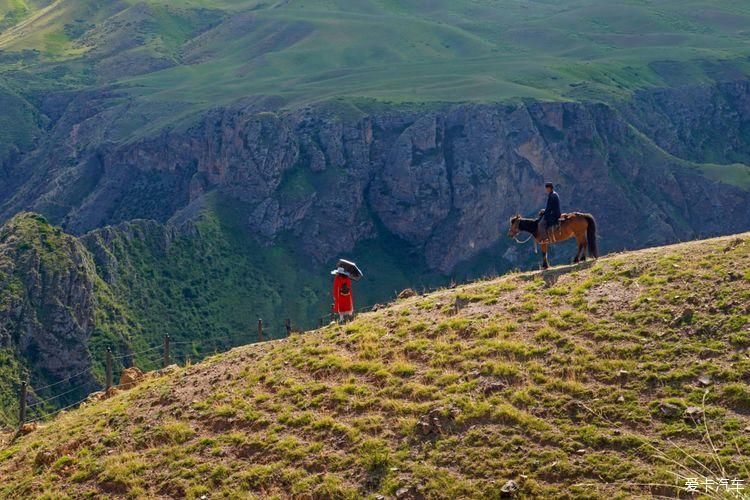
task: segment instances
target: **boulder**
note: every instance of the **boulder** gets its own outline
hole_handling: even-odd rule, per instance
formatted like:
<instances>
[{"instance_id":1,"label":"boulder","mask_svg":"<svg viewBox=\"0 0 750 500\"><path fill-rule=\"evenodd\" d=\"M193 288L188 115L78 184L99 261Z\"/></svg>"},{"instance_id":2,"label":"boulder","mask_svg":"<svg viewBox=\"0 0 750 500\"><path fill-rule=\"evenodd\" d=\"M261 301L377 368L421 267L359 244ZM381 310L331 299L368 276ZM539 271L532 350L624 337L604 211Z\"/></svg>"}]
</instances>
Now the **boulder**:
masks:
<instances>
[{"instance_id":1,"label":"boulder","mask_svg":"<svg viewBox=\"0 0 750 500\"><path fill-rule=\"evenodd\" d=\"M683 416L686 421L691 422L696 422L694 423L700 422L703 416L703 410L699 407L694 406L690 406L685 409Z\"/></svg>"},{"instance_id":2,"label":"boulder","mask_svg":"<svg viewBox=\"0 0 750 500\"><path fill-rule=\"evenodd\" d=\"M689 308L685 308L680 315L675 317L671 323L671 326L676 327L684 324L688 324L692 321L694 314L693 309Z\"/></svg>"},{"instance_id":3,"label":"boulder","mask_svg":"<svg viewBox=\"0 0 750 500\"><path fill-rule=\"evenodd\" d=\"M111 387L107 390L106 390L102 398L103 399L108 399L116 395L120 392L117 388L113 387Z\"/></svg>"},{"instance_id":4,"label":"boulder","mask_svg":"<svg viewBox=\"0 0 750 500\"><path fill-rule=\"evenodd\" d=\"M502 381L486 381L481 384L479 388L483 394L488 396L495 393L500 392L507 388L508 384Z\"/></svg>"},{"instance_id":5,"label":"boulder","mask_svg":"<svg viewBox=\"0 0 750 500\"><path fill-rule=\"evenodd\" d=\"M424 436L429 436L442 435L448 431L451 425L460 411L454 407L444 408L440 407L433 409L426 414L422 416L417 424L418 431Z\"/></svg>"},{"instance_id":6,"label":"boulder","mask_svg":"<svg viewBox=\"0 0 750 500\"><path fill-rule=\"evenodd\" d=\"M83 403L84 405L100 401L104 399L105 397L105 392L103 391L97 391L88 395L86 399Z\"/></svg>"},{"instance_id":7,"label":"boulder","mask_svg":"<svg viewBox=\"0 0 750 500\"><path fill-rule=\"evenodd\" d=\"M17 434L18 435L26 435L31 433L37 430L38 427L37 424L32 422L33 423L28 423L24 424L18 429Z\"/></svg>"},{"instance_id":8,"label":"boulder","mask_svg":"<svg viewBox=\"0 0 750 500\"><path fill-rule=\"evenodd\" d=\"M420 500L426 497L424 495L422 491L423 487L411 485L399 488L395 493L395 498L398 500Z\"/></svg>"},{"instance_id":9,"label":"boulder","mask_svg":"<svg viewBox=\"0 0 750 500\"><path fill-rule=\"evenodd\" d=\"M45 467L50 465L55 462L58 458L56 454L50 451L46 450L40 450L36 455L34 459L34 467Z\"/></svg>"},{"instance_id":10,"label":"boulder","mask_svg":"<svg viewBox=\"0 0 750 500\"><path fill-rule=\"evenodd\" d=\"M139 368L135 367L130 367L132 368L127 368L122 372L119 383L118 388L122 390L130 389L136 386L143 378L144 374Z\"/></svg>"},{"instance_id":11,"label":"boulder","mask_svg":"<svg viewBox=\"0 0 750 500\"><path fill-rule=\"evenodd\" d=\"M154 376L159 377L164 375L171 374L178 370L179 366L176 364L172 364L168 366L158 370L152 372Z\"/></svg>"}]
</instances>

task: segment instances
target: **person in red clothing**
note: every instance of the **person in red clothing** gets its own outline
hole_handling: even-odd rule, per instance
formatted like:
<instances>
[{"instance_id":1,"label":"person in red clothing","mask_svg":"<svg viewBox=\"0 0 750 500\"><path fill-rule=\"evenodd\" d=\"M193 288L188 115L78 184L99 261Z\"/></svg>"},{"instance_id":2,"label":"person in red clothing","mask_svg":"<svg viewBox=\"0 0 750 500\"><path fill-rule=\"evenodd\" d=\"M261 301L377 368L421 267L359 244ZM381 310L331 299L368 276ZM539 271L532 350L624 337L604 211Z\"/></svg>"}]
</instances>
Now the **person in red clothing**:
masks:
<instances>
[{"instance_id":1,"label":"person in red clothing","mask_svg":"<svg viewBox=\"0 0 750 500\"><path fill-rule=\"evenodd\" d=\"M342 322L353 317L354 313L354 302L352 286L352 280L358 281L363 275L360 269L352 262L346 260L340 259L335 270L330 273L334 275L333 292L333 313L339 315L339 321Z\"/></svg>"},{"instance_id":2,"label":"person in red clothing","mask_svg":"<svg viewBox=\"0 0 750 500\"><path fill-rule=\"evenodd\" d=\"M345 317L353 314L354 308L352 286L352 279L340 267L335 274L333 288L333 296L334 300L333 307L333 312L339 315L339 320L344 321Z\"/></svg>"}]
</instances>

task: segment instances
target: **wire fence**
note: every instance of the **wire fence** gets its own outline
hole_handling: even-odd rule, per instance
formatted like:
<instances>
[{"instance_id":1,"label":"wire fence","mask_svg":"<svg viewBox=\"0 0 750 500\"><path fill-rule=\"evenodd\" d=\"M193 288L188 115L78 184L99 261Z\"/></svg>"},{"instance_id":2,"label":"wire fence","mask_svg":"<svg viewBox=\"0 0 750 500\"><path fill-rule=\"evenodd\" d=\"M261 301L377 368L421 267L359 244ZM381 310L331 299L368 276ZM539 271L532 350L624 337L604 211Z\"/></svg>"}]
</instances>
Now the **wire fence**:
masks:
<instances>
[{"instance_id":1,"label":"wire fence","mask_svg":"<svg viewBox=\"0 0 750 500\"><path fill-rule=\"evenodd\" d=\"M229 335L189 340L174 340L166 334L161 345L151 345L137 351L131 351L127 348L115 355L109 347L104 354L105 375L103 384L95 379L91 373L91 367L49 384L38 387L29 387L23 374L19 392L19 427L26 423L46 421L65 411L77 407L91 397L91 394L99 390L107 391L121 387L114 384L115 370L119 370L120 377L125 369L134 367L147 371L160 366L164 368L170 364L190 363L193 355L198 359L211 353L218 353L243 345L268 341L290 336L293 326L291 319L286 319L282 323L270 325L281 334L273 335L268 326L259 318L255 335ZM348 321L361 313L371 311L380 304L371 304L354 309L343 321ZM317 328L338 321L337 315L331 312L318 318ZM455 281L448 284L430 288L422 287L420 294L428 293L455 287ZM53 392L40 398L39 395L45 392ZM54 388L61 388L59 392L49 391ZM489 279L485 277L468 283ZM394 292L394 299L399 295Z\"/></svg>"},{"instance_id":2,"label":"wire fence","mask_svg":"<svg viewBox=\"0 0 750 500\"><path fill-rule=\"evenodd\" d=\"M282 323L269 325L258 319L256 334L214 336L189 340L173 340L169 335L165 335L160 345L145 346L136 352L124 347L123 352L113 353L112 348L107 348L104 357L105 374L103 384L92 375L92 367L43 386L33 387L29 386L26 377L22 375L19 393L19 427L27 423L35 423L47 421L63 412L79 406L99 390L107 391L122 388L113 382L117 374L121 376L126 369L135 367L144 372L173 364L190 363L193 356L197 359L228 350L241 345L263 342L289 336L292 332L292 321L286 318Z\"/></svg>"}]
</instances>

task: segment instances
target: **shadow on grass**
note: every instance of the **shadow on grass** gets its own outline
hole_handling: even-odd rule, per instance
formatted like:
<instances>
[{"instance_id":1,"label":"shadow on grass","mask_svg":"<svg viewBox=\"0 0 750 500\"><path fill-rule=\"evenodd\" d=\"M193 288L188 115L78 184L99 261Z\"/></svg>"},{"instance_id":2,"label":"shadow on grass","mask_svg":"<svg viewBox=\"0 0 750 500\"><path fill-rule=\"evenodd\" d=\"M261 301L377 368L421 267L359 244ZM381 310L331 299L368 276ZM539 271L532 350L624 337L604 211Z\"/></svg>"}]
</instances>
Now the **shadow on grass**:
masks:
<instances>
[{"instance_id":1,"label":"shadow on grass","mask_svg":"<svg viewBox=\"0 0 750 500\"><path fill-rule=\"evenodd\" d=\"M532 281L540 277L543 279L546 288L554 286L560 277L566 274L587 269L593 266L596 261L597 260L593 259L582 263L558 266L550 269L530 272L520 276L521 279L525 281Z\"/></svg>"}]
</instances>

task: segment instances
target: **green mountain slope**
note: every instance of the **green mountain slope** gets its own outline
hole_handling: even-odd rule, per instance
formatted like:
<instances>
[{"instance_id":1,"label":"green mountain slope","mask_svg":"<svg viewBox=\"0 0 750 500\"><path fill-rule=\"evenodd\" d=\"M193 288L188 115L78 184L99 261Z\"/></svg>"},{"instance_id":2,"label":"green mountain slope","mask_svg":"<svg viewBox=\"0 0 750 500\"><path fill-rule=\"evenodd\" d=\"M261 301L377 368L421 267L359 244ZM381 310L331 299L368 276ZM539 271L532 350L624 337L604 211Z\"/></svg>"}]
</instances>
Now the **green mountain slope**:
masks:
<instances>
[{"instance_id":1,"label":"green mountain slope","mask_svg":"<svg viewBox=\"0 0 750 500\"><path fill-rule=\"evenodd\" d=\"M32 419L81 399L104 383L105 349L113 349L116 371L131 362L124 357L133 352L132 363L149 370L158 367L162 358L150 348L161 345L164 335L171 336L173 359L197 361L212 353L257 340L257 320L264 320L264 339L286 337L285 320L290 319L293 329L310 328L330 318L330 277L288 244L264 246L243 225L240 205L211 196L194 221L183 226L161 225L152 221L136 221L91 232L80 239L66 234L36 214L20 214L0 228L0 354L5 361L0 372L0 425L17 423L17 392L20 375L28 377ZM357 249L352 255L372 276L357 287L356 304L360 309L394 297L394 287L428 286L446 282L448 278L427 270L420 260L400 253L396 241L386 250L380 243ZM46 406L35 403L54 397ZM54 388L37 390L52 383Z\"/></svg>"},{"instance_id":2,"label":"green mountain slope","mask_svg":"<svg viewBox=\"0 0 750 500\"><path fill-rule=\"evenodd\" d=\"M117 303L107 285L96 275L94 262L81 241L50 225L42 216L21 213L0 228L0 357L3 361L0 371L0 424L18 422L17 389L22 377L30 381L29 393L32 403L55 396L49 403L36 405L31 415L64 406L85 396L97 387L95 377L102 374L102 359L92 360L91 351L101 354L104 347L131 344L121 305ZM42 389L52 383L54 388Z\"/></svg>"},{"instance_id":3,"label":"green mountain slope","mask_svg":"<svg viewBox=\"0 0 750 500\"><path fill-rule=\"evenodd\" d=\"M573 0L557 2L503 0L406 2L384 0L194 1L167 2L159 0L114 2L58 0L40 8L19 1L0 4L0 15L23 18L0 33L0 50L10 54L26 51L22 59L2 69L7 79L41 80L40 85L82 87L115 86L132 100L127 119L135 129L156 120L157 125L172 123L194 112L252 96L278 100L278 105L296 106L339 97L365 97L397 102L490 101L524 98L552 100L588 98L609 99L629 95L633 90L653 86L677 86L740 78L748 74L750 7L743 1L708 2L704 0L658 2Z\"/></svg>"},{"instance_id":4,"label":"green mountain slope","mask_svg":"<svg viewBox=\"0 0 750 500\"><path fill-rule=\"evenodd\" d=\"M330 315L330 276L296 250L293 239L269 246L262 244L244 225L242 203L212 195L195 221L180 229L164 228L157 224L143 221L90 233L83 240L93 253L100 275L111 282L110 287L131 312L132 319L138 326L138 337L147 345L158 345L163 335L168 333L176 342L191 341L198 347L177 354L198 356L255 339L258 318L264 319L266 339L285 336L284 320L291 319L295 328L311 328ZM387 251L378 244L354 250L351 256L368 270L368 277L357 290L357 307L371 306L394 296L394 287L400 290L411 284L425 286L446 282L447 278L427 269L418 259L401 256L396 244Z\"/></svg>"},{"instance_id":5,"label":"green mountain slope","mask_svg":"<svg viewBox=\"0 0 750 500\"><path fill-rule=\"evenodd\" d=\"M750 451L750 393L748 386L750 334L750 235L746 234L610 256L587 265L512 275L402 301L343 326L332 326L272 343L242 347L166 375L151 377L135 388L57 418L0 449L0 492L4 497L125 495L135 497L260 497L376 498L378 494L403 498L500 498L511 479L523 497L684 496L687 478L747 480Z\"/></svg>"}]
</instances>

